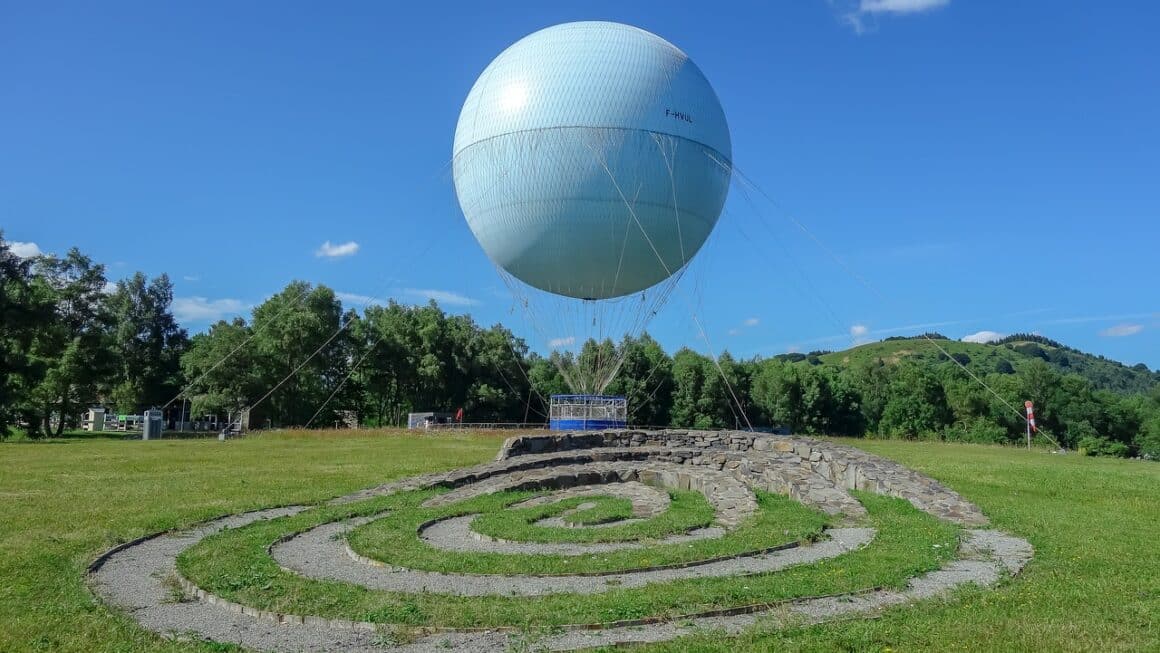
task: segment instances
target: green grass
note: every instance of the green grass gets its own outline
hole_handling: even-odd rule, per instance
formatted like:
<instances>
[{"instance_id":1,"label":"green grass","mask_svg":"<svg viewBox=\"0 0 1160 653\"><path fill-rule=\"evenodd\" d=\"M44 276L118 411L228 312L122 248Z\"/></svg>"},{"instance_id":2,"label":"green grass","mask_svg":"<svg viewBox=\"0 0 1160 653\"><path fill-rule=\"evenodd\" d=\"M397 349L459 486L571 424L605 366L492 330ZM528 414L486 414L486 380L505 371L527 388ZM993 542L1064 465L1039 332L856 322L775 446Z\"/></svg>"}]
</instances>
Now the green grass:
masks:
<instances>
[{"instance_id":1,"label":"green grass","mask_svg":"<svg viewBox=\"0 0 1160 653\"><path fill-rule=\"evenodd\" d=\"M419 525L434 519L495 511L529 497L528 492L506 492L480 496L443 508L422 508L419 503L433 495L429 491L405 493L375 501L368 509L359 504L338 508L326 507L283 520L256 523L237 529L224 531L190 548L178 560L179 569L197 583L233 589L236 578L266 578L269 557L264 552L275 539L355 514L348 511L357 508L359 516L391 510L391 514L354 530L347 536L353 551L394 566L448 573L564 575L574 573L605 573L651 566L671 565L741 554L815 537L828 520L824 515L787 498L759 492L759 510L753 518L723 537L582 556L505 554L478 552L450 552L432 547L416 536Z\"/></svg>"},{"instance_id":2,"label":"green grass","mask_svg":"<svg viewBox=\"0 0 1160 653\"><path fill-rule=\"evenodd\" d=\"M473 529L483 534L506 540L544 542L619 542L640 539L657 539L709 525L714 521L715 511L702 494L690 491L670 491L671 503L668 510L652 518L628 524L595 528L546 527L533 525L540 519L556 515L566 509L594 499L593 497L580 497L542 506L484 513L473 522ZM599 503L595 508L570 515L577 523L597 524L632 516L631 502L620 500ZM807 526L805 531L796 532L795 537L805 537L813 527ZM796 506L786 509L792 513L797 513Z\"/></svg>"},{"instance_id":3,"label":"green grass","mask_svg":"<svg viewBox=\"0 0 1160 653\"><path fill-rule=\"evenodd\" d=\"M277 538L333 520L395 508L403 512L412 510L431 493L423 492L316 510L286 518L258 522L218 534L180 556L178 567L187 578L207 590L237 602L277 612L303 614L413 626L487 627L502 626L534 627L612 621L658 615L665 616L814 595L846 592L883 586L901 587L910 576L936 568L954 554L957 529L918 511L902 500L860 493L879 534L869 547L814 565L794 567L775 574L737 578L711 578L677 581L577 597L565 594L536 597L462 597L434 594L403 594L372 590L348 583L308 579L282 570L265 551ZM523 564L519 570L496 567L487 554L442 554L445 570L505 573L535 572L534 556L499 556ZM388 561L410 567L424 567L405 553ZM639 557L643 552L622 552Z\"/></svg>"},{"instance_id":4,"label":"green grass","mask_svg":"<svg viewBox=\"0 0 1160 653\"><path fill-rule=\"evenodd\" d=\"M435 436L346 437L293 434L220 443L216 441L127 442L101 439L0 444L0 651L217 651L233 649L207 643L166 641L143 630L128 617L102 607L83 585L83 569L98 553L116 543L154 531L184 526L217 516L277 505L315 502L411 474L491 460L501 439L493 436L442 433ZM961 590L950 601L931 601L889 611L877 619L848 621L728 639L713 637L680 640L662 650L788 650L795 651L970 650L1021 651L1160 650L1160 479L1160 463L1085 458L994 447L902 441L848 441L933 476L979 504L997 526L1028 538L1036 548L1035 558L1019 578L995 590ZM687 587L692 599L667 603L615 590L614 609L598 618L622 618L651 610L682 612L720 600L768 600L804 589L807 582L844 590L888 580L906 566L912 571L934 562L916 544L935 538L912 529L914 549L898 541L891 556L881 540L863 553L877 555L874 567L860 566L857 582L844 577L847 560L773 575L770 586L733 598L743 585L729 581L703 597L698 586ZM535 615L521 616L531 600L502 600L490 605L415 596L390 598L349 597L336 607L400 623L451 621L534 623ZM590 601L560 596L549 605L561 612L554 622L580 621ZM307 601L306 596L280 596L278 602ZM900 509L897 518L905 521L912 513Z\"/></svg>"},{"instance_id":5,"label":"green grass","mask_svg":"<svg viewBox=\"0 0 1160 653\"><path fill-rule=\"evenodd\" d=\"M1142 461L1085 458L990 446L889 441L845 440L849 444L898 461L942 481L979 505L997 527L1027 538L1035 548L1035 557L1019 578L993 591L971 588L958 591L950 601L925 601L914 606L890 610L879 619L846 621L805 628L795 628L723 641L712 636L683 639L663 646L647 647L647 651L831 651L885 651L889 650L970 651L1160 651L1160 464Z\"/></svg>"},{"instance_id":6,"label":"green grass","mask_svg":"<svg viewBox=\"0 0 1160 653\"><path fill-rule=\"evenodd\" d=\"M213 651L221 648L205 644L169 642L141 629L132 619L103 607L84 586L84 569L99 553L116 544L151 532L186 526L214 517L270 506L317 502L408 475L492 460L503 436L442 433L434 437L389 435L349 437L342 433L305 436L293 433L232 441L200 440L143 442L106 439L0 443L0 651Z\"/></svg>"},{"instance_id":7,"label":"green grass","mask_svg":"<svg viewBox=\"0 0 1160 653\"><path fill-rule=\"evenodd\" d=\"M574 511L560 517L565 525L575 527L592 526L606 524L633 518L633 509L631 500L620 497L598 495L587 497L587 503L582 499L571 506ZM593 504L585 507L588 503Z\"/></svg>"}]
</instances>

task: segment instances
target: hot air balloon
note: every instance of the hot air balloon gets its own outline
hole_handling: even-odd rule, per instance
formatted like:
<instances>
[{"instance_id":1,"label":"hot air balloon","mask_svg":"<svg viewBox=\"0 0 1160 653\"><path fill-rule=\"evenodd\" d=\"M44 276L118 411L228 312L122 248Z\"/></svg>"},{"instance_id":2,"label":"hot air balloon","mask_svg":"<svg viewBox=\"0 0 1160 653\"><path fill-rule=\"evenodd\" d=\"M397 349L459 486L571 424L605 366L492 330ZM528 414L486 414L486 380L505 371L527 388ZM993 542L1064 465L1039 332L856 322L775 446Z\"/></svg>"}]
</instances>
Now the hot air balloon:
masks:
<instances>
[{"instance_id":1,"label":"hot air balloon","mask_svg":"<svg viewBox=\"0 0 1160 653\"><path fill-rule=\"evenodd\" d=\"M535 32L507 48L487 66L469 92L460 113L453 144L453 184L467 224L549 345L581 343L587 335L574 329L593 329L605 334L640 332L668 297L679 276L712 232L725 202L731 175L731 140L724 112L711 85L690 57L669 42L640 28L609 22L578 22L558 25ZM569 381L577 393L600 393L611 380L620 363L611 355L587 375L570 374ZM566 317L577 323L571 334L561 320Z\"/></svg>"}]
</instances>

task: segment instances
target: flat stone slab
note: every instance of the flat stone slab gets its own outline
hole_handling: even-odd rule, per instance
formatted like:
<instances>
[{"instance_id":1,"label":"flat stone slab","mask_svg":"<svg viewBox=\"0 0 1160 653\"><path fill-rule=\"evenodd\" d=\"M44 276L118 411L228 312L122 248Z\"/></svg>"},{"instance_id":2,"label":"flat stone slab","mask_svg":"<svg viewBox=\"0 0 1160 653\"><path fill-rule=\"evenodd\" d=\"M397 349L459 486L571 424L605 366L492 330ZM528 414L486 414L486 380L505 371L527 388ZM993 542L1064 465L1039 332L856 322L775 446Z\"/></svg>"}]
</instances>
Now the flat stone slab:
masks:
<instances>
[{"instance_id":1,"label":"flat stone slab","mask_svg":"<svg viewBox=\"0 0 1160 653\"><path fill-rule=\"evenodd\" d=\"M749 486L734 475L704 466L687 466L669 462L615 460L568 464L507 472L493 469L483 480L428 499L423 505L431 507L447 506L479 496L508 490L588 487L595 484L617 484L633 481L680 490L700 491L714 508L716 521L727 528L734 527L754 514L757 508L756 498Z\"/></svg>"},{"instance_id":2,"label":"flat stone slab","mask_svg":"<svg viewBox=\"0 0 1160 653\"><path fill-rule=\"evenodd\" d=\"M870 542L874 534L874 529L834 529L827 532L829 539L811 545L792 548L771 553L740 557L682 568L632 571L594 576L547 576L451 574L386 566L353 553L345 544L343 533L370 519L365 518L341 523L325 524L275 546L270 552L281 567L310 578L342 581L374 589L407 593L423 592L467 596L533 596L564 593L591 594L683 579L731 576L773 572L790 566L812 563L856 549Z\"/></svg>"},{"instance_id":3,"label":"flat stone slab","mask_svg":"<svg viewBox=\"0 0 1160 653\"><path fill-rule=\"evenodd\" d=\"M523 555L534 554L572 556L582 556L624 550L641 549L659 545L678 544L722 537L727 531L719 527L693 529L687 533L674 535L647 542L571 543L517 542L492 538L475 532L470 526L476 515L467 515L438 521L419 532L419 536L432 547L453 552L472 552ZM622 525L623 521L611 525Z\"/></svg>"}]
</instances>

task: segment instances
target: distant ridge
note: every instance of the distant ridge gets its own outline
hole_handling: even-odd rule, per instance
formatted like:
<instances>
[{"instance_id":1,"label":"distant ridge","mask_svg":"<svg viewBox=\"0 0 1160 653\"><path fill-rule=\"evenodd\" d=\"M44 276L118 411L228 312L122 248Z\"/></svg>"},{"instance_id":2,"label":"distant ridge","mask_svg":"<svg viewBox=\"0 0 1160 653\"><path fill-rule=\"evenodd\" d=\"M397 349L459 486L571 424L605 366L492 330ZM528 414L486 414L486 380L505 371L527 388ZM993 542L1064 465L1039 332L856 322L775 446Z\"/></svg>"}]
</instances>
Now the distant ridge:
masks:
<instances>
[{"instance_id":1,"label":"distant ridge","mask_svg":"<svg viewBox=\"0 0 1160 653\"><path fill-rule=\"evenodd\" d=\"M975 343L950 340L938 332L923 335L890 337L883 341L859 345L843 351L816 351L805 354L797 353L779 355L774 358L791 362L842 367L879 360L889 365L905 360L935 364L955 365L925 338L934 339L949 354L977 374L1014 373L1032 360L1040 359L1061 373L1079 375L1091 382L1094 387L1121 393L1146 393L1160 383L1160 371L1152 371L1143 363L1131 366L1104 357L1083 352L1041 335L1017 333L993 343Z\"/></svg>"}]
</instances>

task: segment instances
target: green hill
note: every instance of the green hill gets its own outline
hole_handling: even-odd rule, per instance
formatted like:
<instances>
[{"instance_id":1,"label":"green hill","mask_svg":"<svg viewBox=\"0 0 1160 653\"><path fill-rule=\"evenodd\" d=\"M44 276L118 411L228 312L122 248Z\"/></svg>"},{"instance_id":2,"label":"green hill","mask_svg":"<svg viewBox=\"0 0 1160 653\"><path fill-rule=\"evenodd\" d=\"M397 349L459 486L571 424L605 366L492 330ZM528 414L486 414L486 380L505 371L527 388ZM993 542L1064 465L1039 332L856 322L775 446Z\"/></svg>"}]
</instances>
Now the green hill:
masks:
<instances>
[{"instance_id":1,"label":"green hill","mask_svg":"<svg viewBox=\"0 0 1160 653\"><path fill-rule=\"evenodd\" d=\"M907 359L925 363L954 365L947 355L953 356L976 374L1013 373L1034 359L1041 359L1062 373L1077 374L1089 380L1095 388L1125 393L1147 393L1160 382L1160 371L1151 371L1144 363L1129 367L1119 362L1083 352L1046 338L1027 334L1016 334L991 345L950 340L936 334L929 334L946 353L922 336L892 338L884 341L860 345L844 351L786 355L781 358L799 361L803 364L823 364L843 367L881 360L889 364Z\"/></svg>"}]
</instances>

